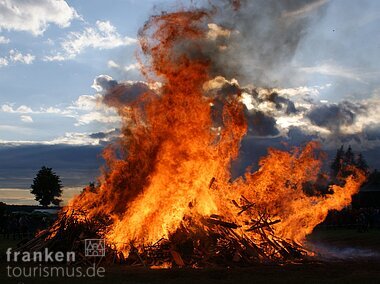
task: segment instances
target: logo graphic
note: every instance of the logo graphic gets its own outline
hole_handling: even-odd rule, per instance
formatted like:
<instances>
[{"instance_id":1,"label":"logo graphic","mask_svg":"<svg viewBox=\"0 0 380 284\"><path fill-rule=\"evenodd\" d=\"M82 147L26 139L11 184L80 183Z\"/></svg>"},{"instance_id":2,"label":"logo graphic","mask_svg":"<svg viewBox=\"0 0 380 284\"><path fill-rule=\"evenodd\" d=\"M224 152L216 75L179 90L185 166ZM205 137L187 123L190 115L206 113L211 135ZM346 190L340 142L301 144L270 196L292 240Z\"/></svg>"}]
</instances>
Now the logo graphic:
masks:
<instances>
[{"instance_id":1,"label":"logo graphic","mask_svg":"<svg viewBox=\"0 0 380 284\"><path fill-rule=\"evenodd\" d=\"M105 256L105 240L103 239L85 239L85 256L88 257L100 257Z\"/></svg>"}]
</instances>

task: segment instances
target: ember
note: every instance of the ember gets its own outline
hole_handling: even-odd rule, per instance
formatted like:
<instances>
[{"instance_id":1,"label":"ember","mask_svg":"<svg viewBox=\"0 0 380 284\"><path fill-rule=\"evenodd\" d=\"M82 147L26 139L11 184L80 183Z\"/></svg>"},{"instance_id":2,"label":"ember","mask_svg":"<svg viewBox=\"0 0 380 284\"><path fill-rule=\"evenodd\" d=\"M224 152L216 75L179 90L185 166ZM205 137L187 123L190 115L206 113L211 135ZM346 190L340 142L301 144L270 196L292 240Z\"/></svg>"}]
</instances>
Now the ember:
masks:
<instances>
[{"instance_id":1,"label":"ember","mask_svg":"<svg viewBox=\"0 0 380 284\"><path fill-rule=\"evenodd\" d=\"M212 64L202 49L202 41L207 39L208 27L207 22L213 15L207 11L194 10L169 13L151 17L139 33L142 53L140 57L141 69L149 85L160 82L160 87L142 94L136 99L128 103L117 99L121 92L115 89L107 93L104 102L117 109L123 121L122 136L119 141L104 150L106 166L96 188L89 188L72 200L53 227L24 246L32 250L40 250L45 246L56 248L63 246L82 247L84 238L102 237L106 239L108 246L107 258L111 261L154 268L158 267L189 266L193 267L247 265L257 262L301 260L312 254L301 246L306 236L327 216L328 211L334 209L339 210L350 204L352 195L356 193L365 177L359 170L351 169L352 174L339 185L332 185L328 195L306 195L303 189L306 183L315 183L321 170L323 156L317 143L311 142L303 147L284 151L269 149L269 155L260 160L258 170L254 172L248 170L244 176L232 181L230 171L231 161L237 158L241 141L247 131L243 101L240 91L217 97L211 94L220 77L214 79L211 75Z\"/></svg>"}]
</instances>

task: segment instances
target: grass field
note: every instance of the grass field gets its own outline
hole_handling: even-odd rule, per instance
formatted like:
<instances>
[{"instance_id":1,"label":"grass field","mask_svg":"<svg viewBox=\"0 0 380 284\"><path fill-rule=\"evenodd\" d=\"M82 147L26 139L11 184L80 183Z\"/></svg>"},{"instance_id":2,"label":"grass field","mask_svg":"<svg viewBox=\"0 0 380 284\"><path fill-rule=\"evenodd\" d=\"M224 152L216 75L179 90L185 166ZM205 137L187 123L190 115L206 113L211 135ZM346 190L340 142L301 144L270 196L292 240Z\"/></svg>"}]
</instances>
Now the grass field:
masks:
<instances>
[{"instance_id":1,"label":"grass field","mask_svg":"<svg viewBox=\"0 0 380 284\"><path fill-rule=\"evenodd\" d=\"M120 265L105 266L106 272L104 278L41 278L13 279L6 276L5 250L9 247L14 247L18 242L0 239L0 249L2 258L0 283L109 283L115 284L120 283L179 283L183 284L192 283L360 283L380 283L380 257L376 254L380 252L380 230L374 230L364 233L359 233L354 230L320 230L312 234L308 239L310 243L322 247L341 255L344 258L319 258L310 262L301 264L271 265L260 264L247 268L219 269L207 269L201 270L187 269L153 270L138 269ZM362 252L372 252L375 256L362 255Z\"/></svg>"}]
</instances>

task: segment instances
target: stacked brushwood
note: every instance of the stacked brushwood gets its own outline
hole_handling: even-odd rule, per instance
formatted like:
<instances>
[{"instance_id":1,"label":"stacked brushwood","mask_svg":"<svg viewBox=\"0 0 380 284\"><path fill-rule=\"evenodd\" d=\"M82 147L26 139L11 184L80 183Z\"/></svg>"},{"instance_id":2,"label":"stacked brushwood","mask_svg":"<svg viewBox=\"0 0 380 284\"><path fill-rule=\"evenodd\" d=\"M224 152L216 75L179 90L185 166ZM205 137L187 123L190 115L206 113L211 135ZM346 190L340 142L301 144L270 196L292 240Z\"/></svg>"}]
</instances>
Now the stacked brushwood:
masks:
<instances>
[{"instance_id":1,"label":"stacked brushwood","mask_svg":"<svg viewBox=\"0 0 380 284\"><path fill-rule=\"evenodd\" d=\"M88 219L86 211L75 209L66 208L60 213L58 218L51 228L38 232L35 237L18 248L19 251L40 252L45 253L45 249L47 248L49 252L76 252L76 264L91 264L93 259L85 256L85 239L101 239L110 223L109 220L106 216L98 216L95 218Z\"/></svg>"},{"instance_id":2,"label":"stacked brushwood","mask_svg":"<svg viewBox=\"0 0 380 284\"><path fill-rule=\"evenodd\" d=\"M130 250L127 258L120 252L116 261L132 265L142 265L146 267L220 267L249 266L259 263L279 263L299 261L303 261L307 259L308 251L298 244L291 241L285 240L276 236L272 226L280 222L280 220L271 220L267 213L255 213L260 217L257 219L252 219L244 226L246 229L239 225L233 222L223 220L223 216L215 215L201 218L201 225L195 223L191 224L191 220L186 220L186 226L182 226L173 234L167 239L163 238L154 244L149 246L144 246L138 249L133 244L129 244ZM239 215L250 211L255 210L254 205L242 196L244 205L240 205L236 202L232 201L235 206L240 208ZM252 234L256 237L252 240Z\"/></svg>"},{"instance_id":3,"label":"stacked brushwood","mask_svg":"<svg viewBox=\"0 0 380 284\"><path fill-rule=\"evenodd\" d=\"M264 212L258 212L253 203L242 196L242 204L232 201L235 206L240 210L238 215L251 213L256 210L254 215L259 218L247 220L243 230L242 226L233 222L224 220L222 216L214 215L200 218L201 222L192 222L190 217L186 221L186 225L182 226L168 238L162 238L154 244L139 246L132 243L124 244L129 253L118 251L111 245L106 245L106 255L100 260L109 263L119 263L134 266L142 266L147 268L164 267L223 267L248 266L259 263L280 263L292 261L301 261L307 259L307 251L299 245L291 241L285 240L276 236L272 226L281 221L272 219ZM86 212L78 210L66 209L51 228L41 232L34 238L19 248L20 250L37 251L43 251L47 248L51 251L75 251L77 256L76 264L83 264L92 263L92 259L85 256L85 240L104 238L111 223L107 216L99 216L88 220Z\"/></svg>"}]
</instances>

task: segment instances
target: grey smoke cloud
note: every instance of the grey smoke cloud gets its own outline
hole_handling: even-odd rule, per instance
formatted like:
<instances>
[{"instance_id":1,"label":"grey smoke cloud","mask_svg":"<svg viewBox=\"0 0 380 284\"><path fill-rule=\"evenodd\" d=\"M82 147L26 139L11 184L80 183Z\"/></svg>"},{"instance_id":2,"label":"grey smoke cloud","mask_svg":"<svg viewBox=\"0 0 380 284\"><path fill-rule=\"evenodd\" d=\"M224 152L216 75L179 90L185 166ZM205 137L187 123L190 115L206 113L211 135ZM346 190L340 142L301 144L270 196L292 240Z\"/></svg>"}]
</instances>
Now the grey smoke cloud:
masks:
<instances>
[{"instance_id":1,"label":"grey smoke cloud","mask_svg":"<svg viewBox=\"0 0 380 284\"><path fill-rule=\"evenodd\" d=\"M148 94L152 95L154 94L153 90L149 87L147 83L139 81L133 81L121 82L119 83L115 81L116 83L115 85L108 89L104 96L103 101L106 105L118 108L121 105L125 105L131 103L144 94Z\"/></svg>"},{"instance_id":2,"label":"grey smoke cloud","mask_svg":"<svg viewBox=\"0 0 380 284\"><path fill-rule=\"evenodd\" d=\"M308 30L309 25L324 12L328 1L312 0L307 1L295 0L282 1L270 0L256 0L250 1L242 0L239 10L231 9L229 1L220 1L213 3L217 8L217 12L213 20L218 25L230 31L229 36L219 36L215 42L218 48L210 48L210 56L212 61L213 75L222 75L228 79L235 78L244 84L252 83L258 85L272 87L277 84L278 73L286 73L286 68L293 57L301 40Z\"/></svg>"},{"instance_id":3,"label":"grey smoke cloud","mask_svg":"<svg viewBox=\"0 0 380 284\"><path fill-rule=\"evenodd\" d=\"M324 0L289 0L285 1L269 0L240 0L239 10L227 0L217 1L207 1L203 8L211 12L211 16L204 19L203 25L207 33L207 39L177 42L172 55L174 62L176 56L186 54L189 58L206 59L210 64L210 77L222 76L229 80L236 78L242 85L251 84L266 87L274 87L280 85L278 79L288 76L291 61L300 43L312 24L319 19L326 9L328 2Z\"/></svg>"}]
</instances>

